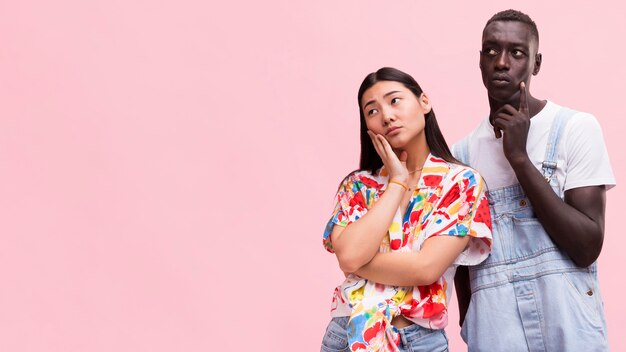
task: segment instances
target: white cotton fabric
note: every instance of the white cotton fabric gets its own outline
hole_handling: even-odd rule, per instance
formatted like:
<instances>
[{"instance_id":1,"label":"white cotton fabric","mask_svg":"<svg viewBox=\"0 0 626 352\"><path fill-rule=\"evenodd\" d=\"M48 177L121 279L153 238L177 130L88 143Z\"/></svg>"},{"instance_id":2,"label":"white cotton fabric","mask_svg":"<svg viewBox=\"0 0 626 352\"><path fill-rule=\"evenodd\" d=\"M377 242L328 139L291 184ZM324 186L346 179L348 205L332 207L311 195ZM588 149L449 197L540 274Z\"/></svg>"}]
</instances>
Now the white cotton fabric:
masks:
<instances>
[{"instance_id":1,"label":"white cotton fabric","mask_svg":"<svg viewBox=\"0 0 626 352\"><path fill-rule=\"evenodd\" d=\"M557 168L554 174L561 188L561 197L566 190L581 187L599 185L606 185L608 190L615 185L615 179L610 163L601 128L595 117L589 113L577 112L565 127L558 149L557 160ZM475 130L465 137L468 141L469 149L469 164L481 173L486 182L488 189L497 189L519 183L513 170L504 155L503 151L502 138L496 140L493 127L487 116ZM534 165L541 171L545 155L550 130L557 113L562 107L548 100L546 105L538 114L531 118L531 123L527 141L527 152ZM453 149L460 144L456 143Z\"/></svg>"}]
</instances>

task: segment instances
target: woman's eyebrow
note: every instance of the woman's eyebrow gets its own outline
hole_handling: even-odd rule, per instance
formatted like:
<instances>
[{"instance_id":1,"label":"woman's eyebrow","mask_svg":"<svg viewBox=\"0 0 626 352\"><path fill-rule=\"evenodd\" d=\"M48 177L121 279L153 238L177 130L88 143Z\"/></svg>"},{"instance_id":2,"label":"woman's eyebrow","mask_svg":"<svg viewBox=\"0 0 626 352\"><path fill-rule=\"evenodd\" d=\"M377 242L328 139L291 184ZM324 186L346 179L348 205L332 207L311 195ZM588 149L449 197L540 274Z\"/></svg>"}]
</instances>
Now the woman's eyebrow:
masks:
<instances>
[{"instance_id":1,"label":"woman's eyebrow","mask_svg":"<svg viewBox=\"0 0 626 352\"><path fill-rule=\"evenodd\" d=\"M390 95L397 93L400 93L400 91L393 91L386 93L383 97L385 98ZM364 106L363 104L363 109L364 109L369 105L376 102L375 101L373 98L372 100L368 101Z\"/></svg>"}]
</instances>

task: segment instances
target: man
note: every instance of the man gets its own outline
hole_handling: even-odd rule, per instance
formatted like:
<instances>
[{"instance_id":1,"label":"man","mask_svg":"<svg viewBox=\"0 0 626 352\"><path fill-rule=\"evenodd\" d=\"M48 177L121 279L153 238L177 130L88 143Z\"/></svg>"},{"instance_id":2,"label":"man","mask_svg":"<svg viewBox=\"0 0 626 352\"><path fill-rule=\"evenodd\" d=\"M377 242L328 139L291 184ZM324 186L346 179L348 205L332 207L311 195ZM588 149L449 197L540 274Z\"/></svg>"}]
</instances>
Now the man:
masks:
<instances>
[{"instance_id":1,"label":"man","mask_svg":"<svg viewBox=\"0 0 626 352\"><path fill-rule=\"evenodd\" d=\"M605 193L615 182L600 127L593 115L567 109L547 100L535 98L530 92L530 78L540 72L542 57L538 50L539 38L536 25L526 14L511 9L496 14L487 23L483 31L480 64L483 82L487 90L490 109L489 117L453 148L454 155L483 174L489 191L494 239L492 255L480 266L458 269L456 281L461 313L462 335L470 351L607 351L608 345L603 307L597 279L595 262L601 251L604 233Z\"/></svg>"}]
</instances>

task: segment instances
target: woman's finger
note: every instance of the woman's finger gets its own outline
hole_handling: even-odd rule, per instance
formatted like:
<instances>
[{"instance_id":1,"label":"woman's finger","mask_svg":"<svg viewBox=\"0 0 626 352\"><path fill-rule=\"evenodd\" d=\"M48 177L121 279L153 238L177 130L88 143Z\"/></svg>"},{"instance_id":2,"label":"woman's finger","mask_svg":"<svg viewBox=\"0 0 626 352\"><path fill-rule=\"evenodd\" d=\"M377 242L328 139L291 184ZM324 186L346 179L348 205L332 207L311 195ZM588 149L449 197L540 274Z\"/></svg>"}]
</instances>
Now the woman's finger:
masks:
<instances>
[{"instance_id":1,"label":"woman's finger","mask_svg":"<svg viewBox=\"0 0 626 352\"><path fill-rule=\"evenodd\" d=\"M375 149L377 153L381 158L383 161L384 163L385 157L383 149L383 148L378 139L377 135L376 135L372 132L368 130L367 132L371 139Z\"/></svg>"},{"instance_id":2,"label":"woman's finger","mask_svg":"<svg viewBox=\"0 0 626 352\"><path fill-rule=\"evenodd\" d=\"M392 158L396 157L391 147L386 139L383 135L378 134L377 137L379 141L382 152L387 160L393 160L390 158Z\"/></svg>"},{"instance_id":3,"label":"woman's finger","mask_svg":"<svg viewBox=\"0 0 626 352\"><path fill-rule=\"evenodd\" d=\"M384 149L385 154L387 155L387 159L385 162L385 164L389 163L388 167L391 167L396 168L400 166L406 169L406 163L402 163L399 157L395 152L389 143L383 136L379 135L380 141L381 144ZM405 161L407 157L408 159L408 154L405 158Z\"/></svg>"},{"instance_id":4,"label":"woman's finger","mask_svg":"<svg viewBox=\"0 0 626 352\"><path fill-rule=\"evenodd\" d=\"M408 176L408 171L406 167L406 160L408 159L408 155L406 151L399 152L399 155L395 153L388 141L382 136L379 135L379 140L387 156L383 161L389 173L390 177L400 177L398 178L405 181Z\"/></svg>"},{"instance_id":5,"label":"woman's finger","mask_svg":"<svg viewBox=\"0 0 626 352\"><path fill-rule=\"evenodd\" d=\"M396 157L397 157L395 153L389 143L382 135L378 135L380 139L380 142L384 149L386 154L390 156L392 155Z\"/></svg>"},{"instance_id":6,"label":"woman's finger","mask_svg":"<svg viewBox=\"0 0 626 352\"><path fill-rule=\"evenodd\" d=\"M407 165L406 164L408 157L408 152L403 150L400 154L399 159L402 164L403 162L403 165Z\"/></svg>"}]
</instances>

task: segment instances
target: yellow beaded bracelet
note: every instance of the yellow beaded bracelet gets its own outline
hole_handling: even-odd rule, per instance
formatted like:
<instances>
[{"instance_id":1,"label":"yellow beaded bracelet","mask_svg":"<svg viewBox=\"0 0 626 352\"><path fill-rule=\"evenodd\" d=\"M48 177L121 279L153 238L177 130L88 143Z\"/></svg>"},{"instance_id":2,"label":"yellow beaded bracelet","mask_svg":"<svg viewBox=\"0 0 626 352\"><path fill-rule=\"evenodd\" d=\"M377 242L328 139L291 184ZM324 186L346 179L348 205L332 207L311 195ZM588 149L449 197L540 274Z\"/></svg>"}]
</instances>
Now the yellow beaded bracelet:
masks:
<instances>
[{"instance_id":1,"label":"yellow beaded bracelet","mask_svg":"<svg viewBox=\"0 0 626 352\"><path fill-rule=\"evenodd\" d=\"M394 180L390 180L389 183L392 184L392 183L395 184L399 185L405 189L405 191L408 191L409 190L407 185L399 181Z\"/></svg>"}]
</instances>

